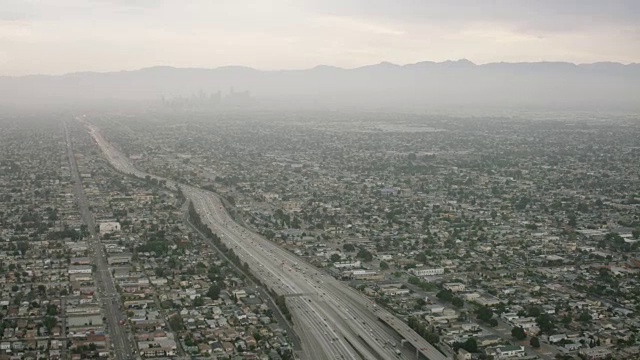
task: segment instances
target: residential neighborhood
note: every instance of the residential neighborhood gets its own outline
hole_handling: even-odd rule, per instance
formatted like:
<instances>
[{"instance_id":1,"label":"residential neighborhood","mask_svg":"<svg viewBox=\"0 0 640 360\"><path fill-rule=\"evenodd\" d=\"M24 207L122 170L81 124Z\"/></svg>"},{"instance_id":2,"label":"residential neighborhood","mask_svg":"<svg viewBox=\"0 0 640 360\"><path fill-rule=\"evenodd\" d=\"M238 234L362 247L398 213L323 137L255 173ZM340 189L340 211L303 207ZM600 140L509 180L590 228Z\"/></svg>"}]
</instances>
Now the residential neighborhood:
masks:
<instances>
[{"instance_id":1,"label":"residential neighborhood","mask_svg":"<svg viewBox=\"0 0 640 360\"><path fill-rule=\"evenodd\" d=\"M463 359L637 359L639 245L638 128L623 121L604 132L596 121L577 126L570 123L515 123L502 134L462 120L443 122L432 120L428 127L406 131L410 118L392 128L379 128L374 118L366 126L337 131L331 121L318 128L304 122L278 121L243 124L222 118L214 127L196 116L179 128L167 120L143 133L146 119L95 118L96 125L140 169L223 195L225 209L239 222L321 272L351 287L377 306L395 315L447 357ZM243 261L196 218L183 194L154 179L133 177L113 169L81 121L43 122L36 118L3 122L0 186L1 328L0 357L11 359L157 358L210 357L224 359L299 359L301 346L287 298L263 284ZM92 228L79 203L86 197ZM411 354L400 337L392 345ZM130 345L130 353L117 352L122 341ZM488 119L481 126L503 128ZM302 271L296 262L289 270ZM591 136L589 145L580 139Z\"/></svg>"},{"instance_id":2,"label":"residential neighborhood","mask_svg":"<svg viewBox=\"0 0 640 360\"><path fill-rule=\"evenodd\" d=\"M221 115L214 123L196 115L179 127L157 120L155 128L140 138L145 119L95 121L135 164L146 171L224 194L235 217L271 240L350 285L409 322L448 355L541 358L634 358L640 349L636 346L639 224L637 125L623 120L614 125L594 121L579 125L571 122L515 122L509 125L486 119L481 122L428 119L391 119L363 115L361 122L337 118L319 126L309 118L256 121Z\"/></svg>"},{"instance_id":3,"label":"residential neighborhood","mask_svg":"<svg viewBox=\"0 0 640 360\"><path fill-rule=\"evenodd\" d=\"M291 358L294 345L281 322L286 321L269 293L258 287L245 272L227 259L225 254L213 247L188 223L183 198L145 182L121 176L107 165L84 129L77 124L73 128L75 156L82 183L96 221L96 230L107 258L108 268L118 290L117 294L103 294L96 284L97 269L87 227L81 219L73 192L63 130L59 123L50 123L51 127L35 121L11 124L1 142L4 156L0 173L2 226L1 233L2 294L0 358L14 359L65 359L112 358L113 345L104 311L105 303L113 302L125 317L116 326L123 328L134 349L133 358L169 358L189 356L224 358L283 359Z\"/></svg>"}]
</instances>

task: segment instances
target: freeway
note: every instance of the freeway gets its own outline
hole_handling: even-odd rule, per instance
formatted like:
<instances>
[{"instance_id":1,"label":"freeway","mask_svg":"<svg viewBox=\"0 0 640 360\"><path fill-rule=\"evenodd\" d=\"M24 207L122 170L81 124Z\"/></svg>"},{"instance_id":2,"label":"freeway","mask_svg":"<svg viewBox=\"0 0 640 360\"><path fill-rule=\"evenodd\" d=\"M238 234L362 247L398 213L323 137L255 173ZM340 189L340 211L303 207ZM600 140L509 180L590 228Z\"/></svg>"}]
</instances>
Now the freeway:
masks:
<instances>
[{"instance_id":1,"label":"freeway","mask_svg":"<svg viewBox=\"0 0 640 360\"><path fill-rule=\"evenodd\" d=\"M303 359L405 359L409 357L396 346L400 338L404 339L415 348L420 357L432 360L443 360L447 358L403 322L387 311L377 306L368 298L259 235L237 224L225 210L219 197L214 193L142 172L135 168L128 159L104 139L98 128L85 121L88 130L114 168L124 173L141 178L150 177L166 181L167 187L181 190L186 198L190 200L203 221L229 246L262 282L277 293L287 297L287 305L294 318L294 322L303 343Z\"/></svg>"},{"instance_id":2,"label":"freeway","mask_svg":"<svg viewBox=\"0 0 640 360\"><path fill-rule=\"evenodd\" d=\"M114 353L116 360L133 359L132 347L125 329L123 326L119 325L119 321L125 319L120 310L118 293L115 286L114 281L108 267L107 258L96 232L95 222L92 214L89 209L89 203L83 188L82 181L79 174L73 148L73 144L71 140L66 121L64 126L70 170L74 184L74 191L81 217L88 228L90 235L89 240L92 246L93 252L93 262L96 266L96 274L95 276L98 287L98 296L103 305Z\"/></svg>"}]
</instances>

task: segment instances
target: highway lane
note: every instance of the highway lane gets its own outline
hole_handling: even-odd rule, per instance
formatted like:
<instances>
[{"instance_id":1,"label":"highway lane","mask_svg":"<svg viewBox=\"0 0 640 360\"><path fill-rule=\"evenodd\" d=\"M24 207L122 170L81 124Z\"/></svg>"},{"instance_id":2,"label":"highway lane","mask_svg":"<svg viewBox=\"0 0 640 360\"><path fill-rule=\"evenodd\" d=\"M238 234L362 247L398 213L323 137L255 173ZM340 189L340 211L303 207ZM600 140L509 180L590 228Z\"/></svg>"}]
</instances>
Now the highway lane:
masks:
<instances>
[{"instance_id":1,"label":"highway lane","mask_svg":"<svg viewBox=\"0 0 640 360\"><path fill-rule=\"evenodd\" d=\"M203 221L246 263L254 274L279 294L289 297L287 303L294 318L295 326L301 327L305 345L305 359L386 359L405 358L403 354L397 354L395 347L397 334L378 319L384 319L392 324L394 328L426 358L436 360L447 358L400 320L385 310L373 305L370 299L320 271L314 267L259 235L236 224L223 207L219 197L211 192L165 180L169 188L179 188L192 203ZM119 171L142 178L150 176L160 180L164 179L137 170L122 154L104 139L97 128L87 123L90 132L112 165ZM314 336L306 336L307 332Z\"/></svg>"},{"instance_id":2,"label":"highway lane","mask_svg":"<svg viewBox=\"0 0 640 360\"><path fill-rule=\"evenodd\" d=\"M88 228L90 234L89 241L91 243L93 252L93 262L96 266L96 272L95 276L98 290L98 299L103 305L107 322L107 327L109 331L115 358L121 360L133 358L132 347L125 328L118 323L124 317L120 310L117 298L118 293L115 286L114 281L108 267L107 258L95 229L96 225L92 214L89 209L89 203L84 190L77 166L72 143L66 122L64 122L65 137L67 145L67 151L72 179L74 183L74 191L81 217Z\"/></svg>"},{"instance_id":3,"label":"highway lane","mask_svg":"<svg viewBox=\"0 0 640 360\"><path fill-rule=\"evenodd\" d=\"M367 318L366 324L356 323L357 329L352 330L358 334L368 333L372 336L363 336L364 340L375 349L380 341L387 341L387 330L380 328L381 324L377 321L378 317L383 318L395 326L406 339L420 347L422 353L432 358L444 357L421 337L412 330L405 324L387 311L377 306L361 294L330 276L326 276L310 265L303 262L294 255L283 250L273 243L267 241L257 247L266 248L271 255L276 251L281 251L280 256L286 258L282 261L288 264L297 264L298 272L309 281L320 282L315 285L316 289L333 290L333 307L341 302L343 310L353 313L352 319L360 319ZM256 240L262 237L236 225L232 221L221 207L214 203L206 208L212 208L215 215L223 217L219 220L219 224L234 224L234 229L240 229L243 237L249 234L255 237L250 244L254 244ZM226 230L226 226L213 225L221 230ZM395 350L390 347L386 353ZM320 295L324 298L325 290ZM378 348L379 353L384 353ZM201 196L208 196L206 193ZM333 287L328 288L329 284ZM343 302L348 300L350 303Z\"/></svg>"},{"instance_id":4,"label":"highway lane","mask_svg":"<svg viewBox=\"0 0 640 360\"><path fill-rule=\"evenodd\" d=\"M228 226L221 225L214 217L226 214L218 200L212 193L193 188L184 188L183 191L188 198L192 198L194 206L202 215L201 220L214 228L224 241L232 244L232 248L242 261L247 263L252 271L265 280L267 286L272 286L280 295L304 294L313 292L308 285L298 280L291 268L284 269L284 265L274 256L261 251L252 251L263 247L253 241L248 245L241 239L245 235L238 235L233 222L226 218L222 221ZM323 348L325 351L310 353L306 355L310 358L323 358L325 353L329 353L339 359L357 359L356 355L332 328L328 324L325 317L320 317L319 303L313 299L308 297L296 308L290 309L294 318L303 316L308 319L304 321L296 320L295 325L308 328L304 330L317 334L312 341L318 343L311 346ZM372 354L367 354L371 359L375 359ZM214 209L213 211L201 209Z\"/></svg>"},{"instance_id":5,"label":"highway lane","mask_svg":"<svg viewBox=\"0 0 640 360\"><path fill-rule=\"evenodd\" d=\"M218 232L237 244L236 250L244 261L250 264L254 261L259 264L259 273L267 262L271 263L270 273L286 284L286 291L292 291L296 294L318 293L312 302L310 297L306 307L321 319L319 332L328 337L330 344L324 344L328 348L335 348L336 342L341 341L340 337L344 337L352 347L367 359L384 358L395 355L394 349L381 347L378 340L369 335L373 334L371 326L366 327L358 322L349 320L340 312L345 306L338 306L339 296L333 298L324 291L320 290L321 286L313 280L311 276L307 276L306 272L294 271L294 267L300 269L301 265L294 261L285 267L284 261L280 261L282 249L274 246L267 251L266 246L272 244L255 234L250 234L243 228L238 226L228 217L228 213L221 207L217 197L210 193L197 189L189 189L194 192L191 195L204 203L205 222L217 228ZM243 244L246 240L251 242L248 248L256 251L248 251L248 255L243 255ZM380 338L386 338L388 334L383 335L378 331ZM279 264L281 268L280 275L277 271ZM363 346L362 341L366 342L368 346ZM222 227L218 224L228 224ZM205 209L214 209L212 212ZM201 205L200 201L196 206ZM215 217L219 217L216 221Z\"/></svg>"},{"instance_id":6,"label":"highway lane","mask_svg":"<svg viewBox=\"0 0 640 360\"><path fill-rule=\"evenodd\" d=\"M252 248L256 243L258 249L264 250L272 256L277 253L289 270L293 270L290 266L294 266L298 269L294 274L313 284L319 293L321 299L326 299L332 309L338 309L353 313L352 320L358 319L361 321L348 321L347 326L347 331L342 327L342 334L346 336L350 334L361 338L383 358L395 355L395 339L390 338L388 330L378 320L378 316L387 319L402 329L401 333L405 335L408 340L420 346L422 353L429 353L429 358L445 358L435 348L429 348L429 344L400 320L394 321L395 317L385 310L378 307L359 293L331 277L318 272L315 268L299 259L294 255L265 240L260 236L236 225L219 203L211 202L215 197L204 191L196 189L202 192L198 197L212 199L203 209L204 213L209 217L211 211L206 209L213 209L213 215L220 217L218 221L214 221L212 226L225 235L230 236L229 229L240 231L240 238L249 238ZM328 315L336 325L340 323L347 317L342 316ZM332 291L332 295L327 295L327 290ZM265 260L277 259L273 257ZM327 288L330 284L332 288ZM345 302L347 298L350 302ZM358 344L351 341L352 344ZM242 247L238 246L238 250Z\"/></svg>"}]
</instances>

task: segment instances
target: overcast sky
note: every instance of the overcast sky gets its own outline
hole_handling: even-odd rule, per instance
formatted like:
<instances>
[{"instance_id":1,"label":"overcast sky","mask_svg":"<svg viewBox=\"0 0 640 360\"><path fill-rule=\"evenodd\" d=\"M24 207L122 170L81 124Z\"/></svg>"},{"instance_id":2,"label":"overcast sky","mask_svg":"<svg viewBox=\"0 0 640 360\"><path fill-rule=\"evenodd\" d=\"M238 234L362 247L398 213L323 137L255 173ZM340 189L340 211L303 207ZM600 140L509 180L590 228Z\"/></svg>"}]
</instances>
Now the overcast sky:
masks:
<instances>
[{"instance_id":1,"label":"overcast sky","mask_svg":"<svg viewBox=\"0 0 640 360\"><path fill-rule=\"evenodd\" d=\"M100 71L129 70L158 65L211 68L226 65L244 65L262 69L301 69L323 64L344 67L354 67L386 61L403 64L427 60L439 61L466 58L476 63L532 61L566 61L578 63L603 61L640 62L640 0L476 0L290 0L253 1L231 0L0 0L0 75L55 74L79 71Z\"/></svg>"}]
</instances>

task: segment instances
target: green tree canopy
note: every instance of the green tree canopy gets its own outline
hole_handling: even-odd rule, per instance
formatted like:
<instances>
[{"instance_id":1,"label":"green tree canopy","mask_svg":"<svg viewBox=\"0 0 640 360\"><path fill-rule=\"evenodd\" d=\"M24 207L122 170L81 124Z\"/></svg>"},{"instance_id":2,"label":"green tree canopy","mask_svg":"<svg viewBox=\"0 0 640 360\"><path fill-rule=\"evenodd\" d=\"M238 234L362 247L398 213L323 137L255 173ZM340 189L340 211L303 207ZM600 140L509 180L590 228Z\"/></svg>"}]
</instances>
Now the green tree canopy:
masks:
<instances>
[{"instance_id":1,"label":"green tree canopy","mask_svg":"<svg viewBox=\"0 0 640 360\"><path fill-rule=\"evenodd\" d=\"M512 337L520 341L526 339L527 336L523 328L521 327L516 327L513 327L511 331Z\"/></svg>"}]
</instances>

